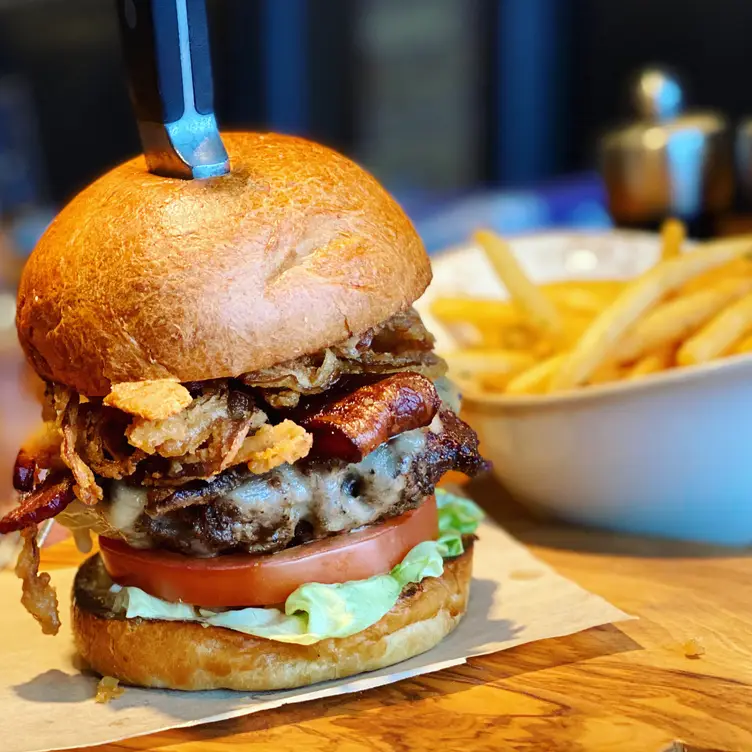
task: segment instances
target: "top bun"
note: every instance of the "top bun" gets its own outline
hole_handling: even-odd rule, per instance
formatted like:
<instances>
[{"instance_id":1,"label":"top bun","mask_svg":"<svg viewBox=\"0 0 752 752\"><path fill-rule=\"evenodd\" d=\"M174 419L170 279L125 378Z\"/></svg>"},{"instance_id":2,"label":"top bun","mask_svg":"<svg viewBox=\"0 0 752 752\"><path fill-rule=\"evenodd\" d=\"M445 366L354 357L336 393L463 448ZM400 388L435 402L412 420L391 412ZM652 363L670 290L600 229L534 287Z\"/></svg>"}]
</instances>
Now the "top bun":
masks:
<instances>
[{"instance_id":1,"label":"top bun","mask_svg":"<svg viewBox=\"0 0 752 752\"><path fill-rule=\"evenodd\" d=\"M148 172L141 156L117 167L86 188L65 207L40 240L24 269L19 289L16 319L20 343L40 376L67 385L90 397L108 394L111 383L169 378L183 382L237 376L324 348L375 325L410 305L424 291L431 278L429 262L420 240L406 215L375 178L335 151L302 139L275 134L227 133L222 135L233 167L229 175L204 181L161 178Z\"/></svg>"}]
</instances>

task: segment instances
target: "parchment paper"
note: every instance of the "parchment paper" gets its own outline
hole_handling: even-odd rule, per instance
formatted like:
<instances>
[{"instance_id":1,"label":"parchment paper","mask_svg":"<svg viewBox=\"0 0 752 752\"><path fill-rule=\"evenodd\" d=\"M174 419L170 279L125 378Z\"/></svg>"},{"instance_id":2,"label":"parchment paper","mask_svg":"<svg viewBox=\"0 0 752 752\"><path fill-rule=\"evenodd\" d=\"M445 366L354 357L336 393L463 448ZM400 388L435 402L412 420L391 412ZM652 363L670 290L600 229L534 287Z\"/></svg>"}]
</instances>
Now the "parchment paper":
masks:
<instances>
[{"instance_id":1,"label":"parchment paper","mask_svg":"<svg viewBox=\"0 0 752 752\"><path fill-rule=\"evenodd\" d=\"M553 571L495 525L484 523L478 531L480 539L476 544L473 587L468 613L456 631L433 650L388 669L302 689L267 693L237 693L220 691L196 693L128 688L122 696L103 706L93 701L97 679L77 670L67 615L73 568L51 572L59 594L64 625L57 637L44 636L19 603L20 583L10 572L0 573L0 637L2 648L0 667L0 747L5 752L38 752L111 742L172 728L228 719L297 702L360 691L463 663L469 658L541 639L571 634L595 626L631 617Z\"/></svg>"}]
</instances>

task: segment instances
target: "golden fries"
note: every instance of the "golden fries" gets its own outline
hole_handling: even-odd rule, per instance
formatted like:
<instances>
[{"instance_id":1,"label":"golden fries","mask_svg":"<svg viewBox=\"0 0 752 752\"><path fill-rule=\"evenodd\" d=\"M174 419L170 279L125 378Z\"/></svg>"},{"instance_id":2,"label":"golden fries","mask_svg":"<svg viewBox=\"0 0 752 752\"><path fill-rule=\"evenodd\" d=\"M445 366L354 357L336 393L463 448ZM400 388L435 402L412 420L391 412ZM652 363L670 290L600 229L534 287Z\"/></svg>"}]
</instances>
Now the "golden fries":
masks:
<instances>
[{"instance_id":1,"label":"golden fries","mask_svg":"<svg viewBox=\"0 0 752 752\"><path fill-rule=\"evenodd\" d=\"M749 335L740 341L734 349L732 354L745 354L752 353L752 335Z\"/></svg>"},{"instance_id":2,"label":"golden fries","mask_svg":"<svg viewBox=\"0 0 752 752\"><path fill-rule=\"evenodd\" d=\"M504 392L509 382L518 374L534 366L537 359L530 353L506 350L458 350L445 355L449 366L449 375L463 389L478 387L489 392Z\"/></svg>"},{"instance_id":3,"label":"golden fries","mask_svg":"<svg viewBox=\"0 0 752 752\"><path fill-rule=\"evenodd\" d=\"M644 356L633 365L628 371L626 375L626 380L637 380L649 375L660 372L669 368L672 362L674 355L674 349L671 347L664 347L661 349Z\"/></svg>"},{"instance_id":4,"label":"golden fries","mask_svg":"<svg viewBox=\"0 0 752 752\"><path fill-rule=\"evenodd\" d=\"M567 290L558 291L547 295L555 304L560 311L564 311L582 315L594 316L603 309L605 302L603 297L589 290L580 288L573 287Z\"/></svg>"},{"instance_id":5,"label":"golden fries","mask_svg":"<svg viewBox=\"0 0 752 752\"><path fill-rule=\"evenodd\" d=\"M494 326L482 325L476 327L481 339L480 347L491 349L497 349L519 351L530 351L538 344L538 337L535 332L523 325L509 326Z\"/></svg>"},{"instance_id":6,"label":"golden fries","mask_svg":"<svg viewBox=\"0 0 752 752\"><path fill-rule=\"evenodd\" d=\"M514 378L507 384L506 393L512 395L541 394L546 393L551 378L561 366L566 356L564 355L558 355L541 362Z\"/></svg>"},{"instance_id":7,"label":"golden fries","mask_svg":"<svg viewBox=\"0 0 752 752\"><path fill-rule=\"evenodd\" d=\"M536 361L533 354L507 350L458 350L446 354L446 359L449 365L450 373L457 378L467 378L479 373L490 372L504 374L516 374L533 366Z\"/></svg>"},{"instance_id":8,"label":"golden fries","mask_svg":"<svg viewBox=\"0 0 752 752\"><path fill-rule=\"evenodd\" d=\"M482 390L491 393L506 393L509 383L515 378L515 374L507 373L479 372L472 383L479 385Z\"/></svg>"},{"instance_id":9,"label":"golden fries","mask_svg":"<svg viewBox=\"0 0 752 752\"><path fill-rule=\"evenodd\" d=\"M624 291L613 304L599 315L579 341L577 346L565 360L560 370L551 380L551 391L567 390L585 384L599 364L611 355L626 331L645 313L668 294L678 288L696 275L725 263L752 250L752 236L744 236L739 238L708 243L703 249L660 263Z\"/></svg>"},{"instance_id":10,"label":"golden fries","mask_svg":"<svg viewBox=\"0 0 752 752\"><path fill-rule=\"evenodd\" d=\"M682 340L696 331L726 306L743 295L752 291L752 278L722 280L710 289L700 291L690 295L670 300L658 306L634 326L618 347L615 359L620 362L629 362L639 359L646 353Z\"/></svg>"},{"instance_id":11,"label":"golden fries","mask_svg":"<svg viewBox=\"0 0 752 752\"><path fill-rule=\"evenodd\" d=\"M624 369L617 363L613 361L609 361L604 363L593 373L588 382L591 386L607 384L621 379Z\"/></svg>"},{"instance_id":12,"label":"golden fries","mask_svg":"<svg viewBox=\"0 0 752 752\"><path fill-rule=\"evenodd\" d=\"M431 302L430 309L433 316L444 324L463 322L472 323L479 326L496 325L501 327L516 324L524 324L530 329L530 321L507 300L477 298L441 297ZM553 304L575 314L592 316L599 312L619 294L625 285L621 282L603 281L560 282L541 285L540 290Z\"/></svg>"},{"instance_id":13,"label":"golden fries","mask_svg":"<svg viewBox=\"0 0 752 752\"><path fill-rule=\"evenodd\" d=\"M455 298L437 298L431 305L430 309L433 316L443 323L469 322L475 324L505 326L515 324L524 323L524 318L509 302L502 300Z\"/></svg>"},{"instance_id":14,"label":"golden fries","mask_svg":"<svg viewBox=\"0 0 752 752\"><path fill-rule=\"evenodd\" d=\"M746 256L734 259L728 263L712 269L697 276L689 281L677 291L678 296L688 295L701 290L707 289L724 280L735 278L749 277L752 276L752 260Z\"/></svg>"},{"instance_id":15,"label":"golden fries","mask_svg":"<svg viewBox=\"0 0 752 752\"><path fill-rule=\"evenodd\" d=\"M482 248L497 275L508 291L513 302L530 321L533 328L550 337L556 337L562 329L561 319L555 306L525 274L504 240L492 232L485 230L479 230L474 235L474 239Z\"/></svg>"},{"instance_id":16,"label":"golden fries","mask_svg":"<svg viewBox=\"0 0 752 752\"><path fill-rule=\"evenodd\" d=\"M686 341L677 352L677 362L683 366L695 365L707 362L720 355L730 352L735 344L752 330L752 294L749 294L728 307L720 313L695 335Z\"/></svg>"},{"instance_id":17,"label":"golden fries","mask_svg":"<svg viewBox=\"0 0 752 752\"><path fill-rule=\"evenodd\" d=\"M676 257L680 254L682 246L686 238L686 229L683 223L675 219L671 218L665 221L661 228L662 252L662 260L665 261Z\"/></svg>"},{"instance_id":18,"label":"golden fries","mask_svg":"<svg viewBox=\"0 0 752 752\"><path fill-rule=\"evenodd\" d=\"M725 354L752 353L752 235L714 241L681 253L686 234L682 224L672 219L663 224L661 260L651 269L632 280L571 280L534 284L522 270L504 240L487 231L479 231L474 235L510 295L510 300L439 298L431 304L431 313L452 332L466 331L455 340L470 345L447 355L450 374L465 390L517 396L536 395L644 378L672 368L700 363Z\"/></svg>"},{"instance_id":19,"label":"golden fries","mask_svg":"<svg viewBox=\"0 0 752 752\"><path fill-rule=\"evenodd\" d=\"M561 294L565 295L570 291L575 289L585 291L606 301L611 301L620 293L621 293L628 282L622 280L602 279L595 280L568 280L549 282L541 284L540 288L545 294L554 299Z\"/></svg>"},{"instance_id":20,"label":"golden fries","mask_svg":"<svg viewBox=\"0 0 752 752\"><path fill-rule=\"evenodd\" d=\"M448 330L455 341L463 347L478 346L494 349L528 349L533 346L536 338L535 332L527 321L508 301L498 300L458 298L439 298L431 303L431 312Z\"/></svg>"}]
</instances>

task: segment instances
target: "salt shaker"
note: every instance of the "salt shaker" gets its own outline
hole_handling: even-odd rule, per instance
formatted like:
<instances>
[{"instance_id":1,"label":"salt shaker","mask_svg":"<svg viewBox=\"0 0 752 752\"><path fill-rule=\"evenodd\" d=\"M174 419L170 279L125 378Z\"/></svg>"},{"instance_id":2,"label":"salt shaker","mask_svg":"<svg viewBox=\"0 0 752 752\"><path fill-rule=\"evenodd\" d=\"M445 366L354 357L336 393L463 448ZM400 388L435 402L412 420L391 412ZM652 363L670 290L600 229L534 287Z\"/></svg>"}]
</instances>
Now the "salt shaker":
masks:
<instances>
[{"instance_id":1,"label":"salt shaker","mask_svg":"<svg viewBox=\"0 0 752 752\"><path fill-rule=\"evenodd\" d=\"M665 69L647 68L636 77L631 92L636 121L606 135L600 143L600 164L607 191L610 212L616 224L623 227L654 229L668 216L678 217L688 225L690 234L700 238L714 234L718 217L729 209L733 200L734 183L733 154L730 131L726 118L713 111L685 111L683 89L677 77Z\"/></svg>"},{"instance_id":2,"label":"salt shaker","mask_svg":"<svg viewBox=\"0 0 752 752\"><path fill-rule=\"evenodd\" d=\"M737 178L739 182L741 202L748 212L752 202L752 117L747 117L741 121L737 129L736 144L736 156Z\"/></svg>"}]
</instances>

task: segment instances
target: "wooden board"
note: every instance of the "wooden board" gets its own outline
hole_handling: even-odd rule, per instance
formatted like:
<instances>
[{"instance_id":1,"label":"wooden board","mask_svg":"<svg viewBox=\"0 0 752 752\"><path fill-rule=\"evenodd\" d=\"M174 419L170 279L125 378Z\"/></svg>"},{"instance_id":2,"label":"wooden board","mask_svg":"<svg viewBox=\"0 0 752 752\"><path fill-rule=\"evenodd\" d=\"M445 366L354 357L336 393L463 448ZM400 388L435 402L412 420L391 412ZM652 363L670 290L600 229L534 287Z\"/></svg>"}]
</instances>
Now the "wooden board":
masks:
<instances>
[{"instance_id":1,"label":"wooden board","mask_svg":"<svg viewBox=\"0 0 752 752\"><path fill-rule=\"evenodd\" d=\"M752 563L749 552L619 536L533 520L506 498L492 480L474 486L471 493L511 532L562 573L640 619L563 638L544 641L470 661L468 665L363 693L292 706L230 721L184 730L177 730L97 748L101 750L159 750L163 752L207 752L305 750L424 750L432 752L509 749L539 751L660 752L677 740L708 750L752 751ZM80 558L68 541L45 552L44 559L49 566L72 564ZM698 638L707 651L699 658L685 657L683 643Z\"/></svg>"}]
</instances>

